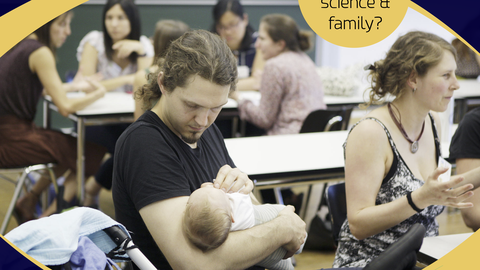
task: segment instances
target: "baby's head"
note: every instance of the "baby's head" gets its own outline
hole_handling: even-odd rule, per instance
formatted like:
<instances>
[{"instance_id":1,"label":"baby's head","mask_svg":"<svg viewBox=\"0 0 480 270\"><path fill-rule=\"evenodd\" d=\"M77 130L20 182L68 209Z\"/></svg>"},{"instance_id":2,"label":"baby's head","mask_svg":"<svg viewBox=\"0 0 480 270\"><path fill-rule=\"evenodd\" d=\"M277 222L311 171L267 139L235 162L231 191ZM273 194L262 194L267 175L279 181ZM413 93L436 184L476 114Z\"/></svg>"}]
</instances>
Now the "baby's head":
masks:
<instances>
[{"instance_id":1,"label":"baby's head","mask_svg":"<svg viewBox=\"0 0 480 270\"><path fill-rule=\"evenodd\" d=\"M204 183L201 187L193 192L190 196L186 206L183 223L183 228L187 238L198 248L205 252L216 248L223 244L227 238L233 221L232 209L230 203L229 198L225 192L219 189L213 187L213 183Z\"/></svg>"}]
</instances>

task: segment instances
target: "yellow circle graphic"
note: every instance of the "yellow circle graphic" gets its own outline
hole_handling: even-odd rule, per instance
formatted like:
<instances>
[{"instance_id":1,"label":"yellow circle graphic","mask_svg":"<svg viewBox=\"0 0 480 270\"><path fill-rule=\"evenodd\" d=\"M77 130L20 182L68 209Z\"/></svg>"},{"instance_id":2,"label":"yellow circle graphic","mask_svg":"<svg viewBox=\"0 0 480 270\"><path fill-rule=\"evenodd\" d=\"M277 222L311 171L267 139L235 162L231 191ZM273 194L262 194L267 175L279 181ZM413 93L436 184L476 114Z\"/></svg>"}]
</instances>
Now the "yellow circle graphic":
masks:
<instances>
[{"instance_id":1,"label":"yellow circle graphic","mask_svg":"<svg viewBox=\"0 0 480 270\"><path fill-rule=\"evenodd\" d=\"M406 14L410 0L299 0L299 4L302 14L312 30L325 40L339 46L355 48L368 46L376 43L384 39L388 36L399 26Z\"/></svg>"}]
</instances>

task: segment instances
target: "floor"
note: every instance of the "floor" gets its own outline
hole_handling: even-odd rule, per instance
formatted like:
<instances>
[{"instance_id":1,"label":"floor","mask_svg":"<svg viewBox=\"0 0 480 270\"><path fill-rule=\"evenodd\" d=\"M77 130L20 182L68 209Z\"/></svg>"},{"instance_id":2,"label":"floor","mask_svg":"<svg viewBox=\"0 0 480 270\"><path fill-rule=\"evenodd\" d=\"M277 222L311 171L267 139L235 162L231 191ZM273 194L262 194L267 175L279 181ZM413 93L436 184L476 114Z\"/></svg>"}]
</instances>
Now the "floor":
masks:
<instances>
[{"instance_id":1,"label":"floor","mask_svg":"<svg viewBox=\"0 0 480 270\"><path fill-rule=\"evenodd\" d=\"M304 250L302 254L294 255L297 263L296 270L307 270L326 268L331 267L335 255L334 252L321 252ZM438 219L440 226L440 235L460 233L471 232L464 224L459 211L451 209L448 209L438 217ZM0 179L0 217L2 221L11 198L11 194L13 193L14 185ZM110 216L113 217L114 213L113 202L111 196L111 192L106 191L102 191L100 198L100 206L103 211ZM17 224L14 218L12 218L7 228L7 232L17 226Z\"/></svg>"}]
</instances>

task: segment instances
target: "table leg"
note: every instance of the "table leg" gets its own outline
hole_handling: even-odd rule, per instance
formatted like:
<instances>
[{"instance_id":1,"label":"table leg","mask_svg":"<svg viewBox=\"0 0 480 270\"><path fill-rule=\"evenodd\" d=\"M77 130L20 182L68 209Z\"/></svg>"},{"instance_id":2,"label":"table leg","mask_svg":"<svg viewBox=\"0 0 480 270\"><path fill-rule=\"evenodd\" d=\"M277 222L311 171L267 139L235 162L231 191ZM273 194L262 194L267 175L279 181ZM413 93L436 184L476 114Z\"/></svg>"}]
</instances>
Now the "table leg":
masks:
<instances>
[{"instance_id":1,"label":"table leg","mask_svg":"<svg viewBox=\"0 0 480 270\"><path fill-rule=\"evenodd\" d=\"M282 204L282 205L284 204L283 197L281 193L281 189L280 187L276 187L274 188L273 188L276 201L278 204Z\"/></svg>"},{"instance_id":2,"label":"table leg","mask_svg":"<svg viewBox=\"0 0 480 270\"><path fill-rule=\"evenodd\" d=\"M85 132L85 125L83 117L79 117L77 121L77 180L78 188L79 202L81 206L84 202L85 196L85 191L84 189L85 185L84 158L85 160L84 154Z\"/></svg>"},{"instance_id":3,"label":"table leg","mask_svg":"<svg viewBox=\"0 0 480 270\"><path fill-rule=\"evenodd\" d=\"M234 118L233 116L232 123L232 138L233 138L237 137L238 127L238 118L236 115Z\"/></svg>"},{"instance_id":4,"label":"table leg","mask_svg":"<svg viewBox=\"0 0 480 270\"><path fill-rule=\"evenodd\" d=\"M48 101L44 99L43 104L43 115L44 113L43 122L43 127L46 129L50 129L51 123L51 115L49 107L49 105Z\"/></svg>"}]
</instances>

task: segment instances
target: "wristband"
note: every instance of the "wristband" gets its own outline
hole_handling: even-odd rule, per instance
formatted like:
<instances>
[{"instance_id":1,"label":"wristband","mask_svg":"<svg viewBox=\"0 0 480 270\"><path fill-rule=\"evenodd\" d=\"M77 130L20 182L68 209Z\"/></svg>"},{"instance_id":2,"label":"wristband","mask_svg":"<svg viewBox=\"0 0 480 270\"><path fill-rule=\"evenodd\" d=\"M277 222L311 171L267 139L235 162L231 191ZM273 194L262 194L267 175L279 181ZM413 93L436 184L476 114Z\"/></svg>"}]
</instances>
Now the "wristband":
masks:
<instances>
[{"instance_id":1,"label":"wristband","mask_svg":"<svg viewBox=\"0 0 480 270\"><path fill-rule=\"evenodd\" d=\"M413 209L414 210L419 213L420 212L424 210L425 209L419 209L414 203L411 196L411 192L408 192L406 196L407 198L407 200L409 204Z\"/></svg>"}]
</instances>

